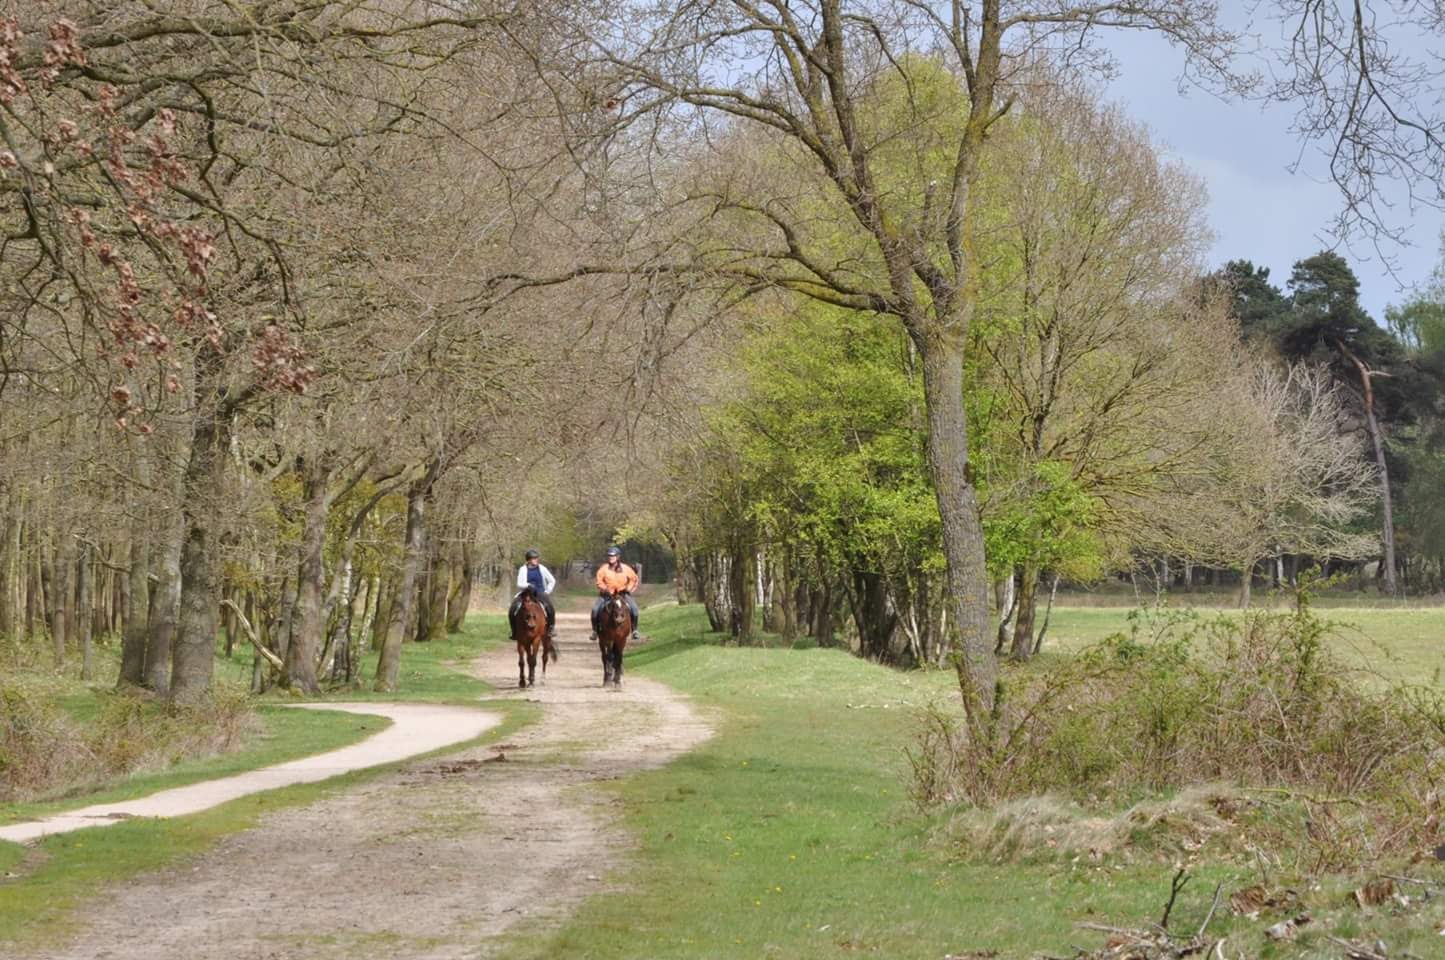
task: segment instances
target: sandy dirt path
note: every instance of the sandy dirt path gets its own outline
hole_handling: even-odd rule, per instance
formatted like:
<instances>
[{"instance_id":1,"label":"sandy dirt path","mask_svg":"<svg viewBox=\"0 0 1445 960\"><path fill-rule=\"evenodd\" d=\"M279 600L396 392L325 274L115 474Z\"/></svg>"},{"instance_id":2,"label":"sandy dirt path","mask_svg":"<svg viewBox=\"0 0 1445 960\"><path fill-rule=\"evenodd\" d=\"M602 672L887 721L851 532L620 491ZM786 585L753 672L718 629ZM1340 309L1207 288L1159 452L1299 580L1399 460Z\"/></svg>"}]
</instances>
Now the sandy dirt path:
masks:
<instances>
[{"instance_id":1,"label":"sandy dirt path","mask_svg":"<svg viewBox=\"0 0 1445 960\"><path fill-rule=\"evenodd\" d=\"M712 730L698 712L665 685L631 676L621 692L603 691L597 649L587 641L585 616L559 615L560 662L550 666L545 687L516 690L516 656L509 648L479 660L477 671L509 697L540 701L543 719L499 744L409 764L344 793L305 807L279 810L255 828L229 837L211 852L105 893L85 910L77 936L65 945L26 955L33 960L311 960L345 957L425 958L432 960L489 956L494 938L519 924L551 924L592 892L629 851L629 838L612 823L615 807L594 785L668 762L706 740Z\"/></svg>"},{"instance_id":2,"label":"sandy dirt path","mask_svg":"<svg viewBox=\"0 0 1445 960\"><path fill-rule=\"evenodd\" d=\"M112 824L131 817L167 818L198 812L246 795L294 784L321 781L340 774L409 758L475 738L502 721L499 714L443 704L399 703L332 703L292 705L297 709L329 710L388 717L392 725L351 746L231 776L160 791L138 799L93 805L35 820L0 827L0 839L26 843L47 835Z\"/></svg>"}]
</instances>

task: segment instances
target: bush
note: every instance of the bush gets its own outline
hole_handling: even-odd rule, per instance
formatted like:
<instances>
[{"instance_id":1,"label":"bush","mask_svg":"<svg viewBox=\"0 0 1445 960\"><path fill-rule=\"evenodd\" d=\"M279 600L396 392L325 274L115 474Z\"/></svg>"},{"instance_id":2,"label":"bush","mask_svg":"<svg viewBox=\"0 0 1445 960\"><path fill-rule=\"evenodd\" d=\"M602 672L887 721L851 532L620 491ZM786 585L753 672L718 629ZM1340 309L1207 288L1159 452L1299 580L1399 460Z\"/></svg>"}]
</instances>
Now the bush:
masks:
<instances>
[{"instance_id":1,"label":"bush","mask_svg":"<svg viewBox=\"0 0 1445 960\"><path fill-rule=\"evenodd\" d=\"M1434 846L1439 840L1439 783L1445 772L1445 709L1437 692L1418 688L1371 689L1324 647L1328 627L1302 603L1294 613L1255 613L1209 620L1178 616L1161 621L1153 637L1141 638L1140 620L1129 635L1118 635L1009 688L990 738L971 741L953 715L934 709L924 716L913 759L912 797L923 809L957 803L981 808L1011 800L1050 794L1097 807L1101 796L1117 804L1202 783L1224 784L1242 794L1241 817L1276 827L1273 842L1309 849L1309 866L1319 868Z\"/></svg>"},{"instance_id":2,"label":"bush","mask_svg":"<svg viewBox=\"0 0 1445 960\"><path fill-rule=\"evenodd\" d=\"M90 766L93 759L78 727L57 703L58 689L55 683L29 678L7 678L0 681L0 800L9 801L36 794L56 784L69 782Z\"/></svg>"},{"instance_id":3,"label":"bush","mask_svg":"<svg viewBox=\"0 0 1445 960\"><path fill-rule=\"evenodd\" d=\"M244 693L220 686L200 704L178 707L134 694L98 691L93 718L82 724L61 706L64 687L57 681L22 676L0 680L0 802L14 802L62 795L93 789L135 773L162 769L187 758L220 753L239 748L258 723Z\"/></svg>"}]
</instances>

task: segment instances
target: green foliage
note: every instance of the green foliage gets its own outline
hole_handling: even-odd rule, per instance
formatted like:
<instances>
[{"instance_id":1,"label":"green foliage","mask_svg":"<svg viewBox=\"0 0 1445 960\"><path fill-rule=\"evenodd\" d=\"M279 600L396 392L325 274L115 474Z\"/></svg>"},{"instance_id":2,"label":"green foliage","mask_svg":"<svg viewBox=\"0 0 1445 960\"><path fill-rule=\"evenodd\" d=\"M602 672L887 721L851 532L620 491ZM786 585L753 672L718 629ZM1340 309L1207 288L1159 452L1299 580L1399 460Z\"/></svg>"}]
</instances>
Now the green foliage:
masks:
<instances>
[{"instance_id":1,"label":"green foliage","mask_svg":"<svg viewBox=\"0 0 1445 960\"><path fill-rule=\"evenodd\" d=\"M755 526L765 539L798 538L830 563L863 565L867 569L908 568L933 571L942 569L938 511L927 476L921 423L923 406L921 381L907 370L911 350L903 334L874 316L811 305L793 314L779 316L746 347L739 359L748 386L740 399L719 409L712 422L715 440L735 458L733 471L713 477L719 486L729 487L742 503L735 519Z\"/></svg>"},{"instance_id":2,"label":"green foliage","mask_svg":"<svg viewBox=\"0 0 1445 960\"><path fill-rule=\"evenodd\" d=\"M1072 474L1069 464L1057 461L1045 461L1034 465L1026 495L1010 498L985 514L984 525L990 570L999 576L1021 564L1032 563L1074 581L1096 580L1104 571L1102 546L1094 526L1098 503Z\"/></svg>"}]
</instances>

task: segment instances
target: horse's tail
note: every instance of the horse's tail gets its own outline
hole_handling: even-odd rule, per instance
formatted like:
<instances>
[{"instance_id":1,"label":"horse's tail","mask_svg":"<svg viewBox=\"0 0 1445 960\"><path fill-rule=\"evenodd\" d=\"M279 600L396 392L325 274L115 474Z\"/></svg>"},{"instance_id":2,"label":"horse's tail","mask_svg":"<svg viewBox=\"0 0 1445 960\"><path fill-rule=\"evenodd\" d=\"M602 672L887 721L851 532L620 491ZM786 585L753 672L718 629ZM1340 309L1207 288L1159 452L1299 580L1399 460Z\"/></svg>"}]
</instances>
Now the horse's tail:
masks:
<instances>
[{"instance_id":1,"label":"horse's tail","mask_svg":"<svg viewBox=\"0 0 1445 960\"><path fill-rule=\"evenodd\" d=\"M552 663L558 662L558 651L553 638L550 634L544 634L543 647L544 664L549 658Z\"/></svg>"}]
</instances>

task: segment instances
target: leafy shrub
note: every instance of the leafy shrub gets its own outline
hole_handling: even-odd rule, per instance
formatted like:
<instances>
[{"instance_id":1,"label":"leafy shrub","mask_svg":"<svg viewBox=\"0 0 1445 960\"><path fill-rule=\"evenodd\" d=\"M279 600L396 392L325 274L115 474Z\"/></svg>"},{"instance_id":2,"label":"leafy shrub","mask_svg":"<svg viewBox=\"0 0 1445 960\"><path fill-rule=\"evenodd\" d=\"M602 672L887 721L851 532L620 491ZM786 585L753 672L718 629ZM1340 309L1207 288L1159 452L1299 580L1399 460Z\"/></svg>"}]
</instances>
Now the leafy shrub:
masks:
<instances>
[{"instance_id":1,"label":"leafy shrub","mask_svg":"<svg viewBox=\"0 0 1445 960\"><path fill-rule=\"evenodd\" d=\"M1309 847L1307 867L1322 868L1398 852L1423 850L1439 841L1439 782L1445 774L1445 708L1437 691L1418 688L1371 689L1324 646L1329 628L1302 603L1294 613L1250 613L1241 618L1166 617L1152 637L1142 637L1138 620L1128 635L1116 635L1073 658L1028 676L1009 690L990 737L971 740L952 714L936 709L925 714L914 750L912 794L922 809L952 804L982 808L1012 800L1052 795L1098 807L1100 796L1126 801L1203 783L1224 784L1242 793L1241 817L1261 824L1295 822L1272 837L1277 846Z\"/></svg>"}]
</instances>

